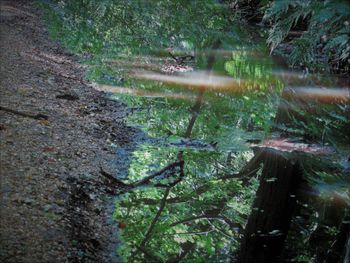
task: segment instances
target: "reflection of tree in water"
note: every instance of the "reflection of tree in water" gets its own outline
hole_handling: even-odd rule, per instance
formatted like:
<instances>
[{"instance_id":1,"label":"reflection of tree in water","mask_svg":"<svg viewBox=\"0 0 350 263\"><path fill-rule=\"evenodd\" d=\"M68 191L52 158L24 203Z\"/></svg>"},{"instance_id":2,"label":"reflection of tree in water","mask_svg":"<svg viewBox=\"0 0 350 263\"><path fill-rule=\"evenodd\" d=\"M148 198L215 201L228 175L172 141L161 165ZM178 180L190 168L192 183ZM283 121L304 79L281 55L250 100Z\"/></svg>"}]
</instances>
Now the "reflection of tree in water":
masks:
<instances>
[{"instance_id":1,"label":"reflection of tree in water","mask_svg":"<svg viewBox=\"0 0 350 263\"><path fill-rule=\"evenodd\" d=\"M230 208L229 202L238 197L244 199L241 192L242 187L249 184L248 178L259 171L259 158L253 158L239 174L229 174L214 178L199 178L194 174L189 174L183 171L183 163L186 158L184 151L179 151L176 155L177 161L164 168L160 171L132 184L134 187L152 183L153 186L164 188L163 193L157 193L157 198L141 198L135 194L135 203L123 199L116 205L126 209L126 214L118 220L128 220L136 206L152 206L153 215L146 228L142 229L144 234L139 236L138 240L130 233L126 233L128 226L124 229L123 237L133 237L128 252L125 246L121 248L121 254L126 255L130 253L129 261L141 261L145 257L152 261L160 261L177 262L187 258L200 259L204 255L209 255L214 261L223 258L229 258L233 248L237 246L237 239L242 231L242 224L244 220L244 213L240 214ZM183 138L190 138L204 99L205 88L200 88L191 111L191 116ZM214 53L208 58L208 69L212 68L214 61ZM174 168L177 164L180 168L177 177ZM164 179L168 179L168 186L159 182ZM170 247L164 247L164 243L170 244ZM244 208L248 211L248 202ZM173 217L168 223L167 217ZM241 183L237 178L243 178ZM254 193L254 186L250 190ZM157 247L162 249L157 251Z\"/></svg>"},{"instance_id":2,"label":"reflection of tree in water","mask_svg":"<svg viewBox=\"0 0 350 263\"><path fill-rule=\"evenodd\" d=\"M127 220L137 205L146 206L152 206L153 218L138 239L132 237L137 243L129 251L123 246L121 254L128 255L124 252L129 252L133 256L127 257L131 261L142 261L143 256L152 261L159 261L178 262L185 258L200 258L203 253L215 256L215 249L218 257L224 249L229 254L230 247L224 247L228 240L232 240L237 237L240 224L234 222L229 214L225 215L225 209L227 210L227 203L236 193L240 186L238 182L226 183L235 176L219 178L213 184L213 180L198 180L193 173L188 177L188 171L183 170L186 153L182 150L176 154L177 161L164 168L160 173L149 176L132 185L138 185L142 182L158 179L152 185L164 188L163 193L157 193L157 198L143 198L135 197L136 204L123 199L116 205L127 209L124 218L117 218L121 220ZM191 116L183 138L190 138L201 107L203 103L205 88L200 88L191 111ZM212 54L207 61L209 70L215 61ZM219 186L219 181L224 182L227 191L223 193ZM177 164L180 168L178 176L171 169ZM168 179L168 185L160 185L158 180ZM131 233L126 233L122 236L130 236ZM170 247L163 247L166 242ZM164 220L168 217L172 217L171 220ZM212 245L216 243L216 249ZM127 227L122 231L127 231Z\"/></svg>"},{"instance_id":3,"label":"reflection of tree in water","mask_svg":"<svg viewBox=\"0 0 350 263\"><path fill-rule=\"evenodd\" d=\"M311 189L303 172L299 154L288 153L295 151L310 153L323 152L322 147L313 147L306 144L276 140L267 142L266 147L272 147L276 149L257 148L253 158L237 173L217 173L207 177L198 176L194 172L201 163L191 160L190 155L186 150L174 151L169 155L177 160L161 170L133 184L134 187L142 185L146 187L152 186L164 190L149 189L139 189L123 198L117 203L116 218L123 223L122 237L126 243L120 247L120 253L131 262L142 261L146 258L152 262L207 261L213 262L226 261L230 258L239 262L276 262L290 256L290 244L286 246L284 242L287 237L294 236L296 218L300 217L300 207L311 202L302 192L306 189ZM184 137L190 137L203 102L205 89L198 92L196 101L192 107L190 119ZM336 244L345 244L346 236L342 235L344 225L335 240ZM207 159L203 162L217 161L218 157L211 158L202 153ZM311 257L311 253L301 249L307 256ZM254 177L259 174L259 184ZM332 235L327 238L331 240L336 237ZM344 207L340 211L342 219ZM225 161L229 160L230 152ZM259 185L255 196L256 186ZM282 107L279 111L286 109Z\"/></svg>"},{"instance_id":4,"label":"reflection of tree in water","mask_svg":"<svg viewBox=\"0 0 350 263\"><path fill-rule=\"evenodd\" d=\"M281 73L299 83L285 89L282 96L274 96L282 85L280 79L272 78L262 56L248 56L249 50L224 50L244 41L244 35L251 37L248 26L243 22L239 6L249 12L261 1L126 1L43 1L58 4L53 19L53 33L73 50L91 57L90 79L97 80L102 84L118 85L118 89L108 85L100 85L103 90L148 97L152 100L124 96L133 108L149 107L148 112L133 117L137 123L145 124L147 132L153 138L168 136L165 144L144 144L133 152L134 159L123 159L124 166L119 165L118 176L128 169L128 177L121 181L101 170L116 189L124 189L125 193L119 197L115 216L119 222L123 241L118 252L126 261L151 262L226 262L235 259L241 262L271 262L290 260L301 262L338 262L347 239L348 225L342 220L348 206L349 194L339 186L349 186L343 171L335 165L332 152L326 157L316 157L316 152L324 150L323 144L336 147L349 168L347 146L350 139L346 132L350 127L348 90L327 88L330 96L324 96L325 88L293 86L320 83L317 76L301 80L297 74L289 72ZM186 53L194 54L196 66L208 63L208 68L213 67L204 50L219 38L225 48L211 53L229 55L224 67L217 71L228 73L243 82L248 92L241 94L231 94L232 90L206 90L200 87L187 121L188 101L194 97L191 89L180 88L176 91L165 85L142 85L136 90L123 73L135 68L169 73L177 69L175 63L184 63L183 69L192 69L185 62ZM348 12L336 1L310 1L308 8L304 9L304 4L290 5L292 1L264 1L266 5L277 2L285 6L282 13L278 5L271 5L266 14L276 18L270 37L279 30L286 19L293 24L299 17L288 18L301 10L310 13L314 4L335 7L328 10L331 17L339 17L335 23L342 24ZM340 31L329 37L329 56L333 57ZM267 133L272 138L260 148L248 148L246 142L259 144ZM333 184L339 188L320 198L316 191L326 185L324 192ZM296 43L303 44L306 39L314 43L315 39L308 29ZM173 60L166 68L164 56L169 55L165 47L175 47L170 54ZM305 53L303 48L299 54L302 58L309 57L314 64L318 59ZM319 8L309 16L321 15L325 9ZM314 101L316 95L321 101L335 105L321 105ZM141 59L144 53L158 55ZM283 38L276 37L272 42L280 42ZM311 29L319 31L317 22ZM196 142L202 142L202 148L196 147ZM299 99L296 103L289 100L295 97ZM338 11L344 9L345 13L339 16ZM288 27L283 34L287 34L292 28ZM119 155L127 155L119 148ZM335 93L339 94L337 100L333 100ZM347 95L347 104L341 99ZM114 69L115 63L123 68ZM247 42L257 41L256 36ZM188 100L181 104L180 99Z\"/></svg>"}]
</instances>

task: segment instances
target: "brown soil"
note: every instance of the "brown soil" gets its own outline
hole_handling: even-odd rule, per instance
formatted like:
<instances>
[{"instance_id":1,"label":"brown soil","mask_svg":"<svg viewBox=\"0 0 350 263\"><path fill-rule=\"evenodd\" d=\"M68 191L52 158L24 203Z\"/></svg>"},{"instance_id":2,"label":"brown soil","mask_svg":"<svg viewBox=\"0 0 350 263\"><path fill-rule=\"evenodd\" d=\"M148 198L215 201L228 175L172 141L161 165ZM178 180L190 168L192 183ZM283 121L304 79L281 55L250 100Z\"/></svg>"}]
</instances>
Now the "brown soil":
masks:
<instances>
[{"instance_id":1,"label":"brown soil","mask_svg":"<svg viewBox=\"0 0 350 263\"><path fill-rule=\"evenodd\" d=\"M0 262L119 262L115 253L116 245L115 222L110 218L113 210L113 202L110 193L115 193L115 187L109 187L100 168L111 173L118 171L122 162L121 157L116 155L112 143L126 147L133 147L133 137L137 132L126 126L123 119L127 112L124 106L107 98L106 94L95 90L85 83L83 79L84 70L77 62L76 58L51 41L43 26L40 12L27 1L12 1L1 1L1 17L0 26L1 38L0 143L1 187Z\"/></svg>"}]
</instances>

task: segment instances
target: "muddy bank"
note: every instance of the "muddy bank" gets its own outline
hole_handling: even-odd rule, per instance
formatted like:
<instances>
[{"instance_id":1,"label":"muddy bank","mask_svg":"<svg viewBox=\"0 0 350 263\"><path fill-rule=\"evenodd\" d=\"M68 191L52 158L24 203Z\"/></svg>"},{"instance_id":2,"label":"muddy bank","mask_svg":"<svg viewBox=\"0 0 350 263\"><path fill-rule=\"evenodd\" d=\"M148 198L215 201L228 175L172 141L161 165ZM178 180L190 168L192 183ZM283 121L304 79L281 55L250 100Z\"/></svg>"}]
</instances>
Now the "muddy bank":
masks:
<instances>
[{"instance_id":1,"label":"muddy bank","mask_svg":"<svg viewBox=\"0 0 350 263\"><path fill-rule=\"evenodd\" d=\"M40 12L32 5L31 1L1 1L1 57L0 126L1 204L0 243L0 262L119 262L114 252L117 240L111 216L113 208L113 197L118 190L116 185L110 186L108 180L101 173L101 168L114 175L126 166L125 156L118 155L118 147L122 147L124 152L135 147L135 138L140 132L127 126L123 120L128 110L120 103L110 100L106 94L95 90L88 86L83 79L84 69L78 64L78 60L50 40L43 24Z\"/></svg>"}]
</instances>

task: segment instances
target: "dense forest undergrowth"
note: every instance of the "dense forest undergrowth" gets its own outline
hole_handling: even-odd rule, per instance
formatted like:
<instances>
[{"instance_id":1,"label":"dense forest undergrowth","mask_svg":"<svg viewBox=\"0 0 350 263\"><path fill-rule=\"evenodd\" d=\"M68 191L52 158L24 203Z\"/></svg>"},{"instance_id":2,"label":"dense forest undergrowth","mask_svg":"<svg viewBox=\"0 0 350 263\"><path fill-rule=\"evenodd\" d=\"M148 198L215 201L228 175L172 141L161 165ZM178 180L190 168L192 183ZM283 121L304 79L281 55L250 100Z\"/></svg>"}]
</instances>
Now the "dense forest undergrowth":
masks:
<instances>
[{"instance_id":1,"label":"dense forest undergrowth","mask_svg":"<svg viewBox=\"0 0 350 263\"><path fill-rule=\"evenodd\" d=\"M108 0L48 1L36 2L45 12L51 36L80 57L87 70L87 77L96 89L110 92L112 98L123 102L130 107L128 122L144 131L148 138L131 151L113 143L116 154L129 156L123 165L111 173L103 172L113 186L119 187L114 217L119 228L120 245L116 249L121 261L128 262L338 262L349 260L349 174L350 138L348 132L350 125L349 62L350 42L349 38L350 4L346 1L287 0L157 1L112 1Z\"/></svg>"}]
</instances>

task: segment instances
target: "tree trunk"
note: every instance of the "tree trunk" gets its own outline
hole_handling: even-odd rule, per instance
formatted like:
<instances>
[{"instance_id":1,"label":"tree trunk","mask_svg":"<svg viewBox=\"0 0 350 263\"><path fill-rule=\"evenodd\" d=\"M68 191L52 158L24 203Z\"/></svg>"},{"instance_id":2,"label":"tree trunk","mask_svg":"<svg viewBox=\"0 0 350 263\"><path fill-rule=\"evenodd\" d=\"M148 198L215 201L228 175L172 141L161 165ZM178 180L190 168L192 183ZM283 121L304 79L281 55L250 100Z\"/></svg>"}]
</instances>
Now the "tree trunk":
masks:
<instances>
[{"instance_id":1,"label":"tree trunk","mask_svg":"<svg viewBox=\"0 0 350 263\"><path fill-rule=\"evenodd\" d=\"M296 195L298 188L302 182L302 174L300 166L291 158L275 150L269 149L264 149L264 164L260 184L253 204L253 208L245 229L244 236L242 240L237 262L242 263L249 263L253 262L258 263L270 263L279 262L279 258L284 246L284 241L287 235L296 201Z\"/></svg>"},{"instance_id":2,"label":"tree trunk","mask_svg":"<svg viewBox=\"0 0 350 263\"><path fill-rule=\"evenodd\" d=\"M331 247L328 252L324 261L324 263L335 263L340 262L340 261L344 256L344 262L348 261L347 263L349 263L349 258L347 258L348 256L343 254L347 254L349 252L346 252L347 248L347 241L350 237L350 213L348 213L344 218L338 230L335 240L331 246Z\"/></svg>"}]
</instances>

